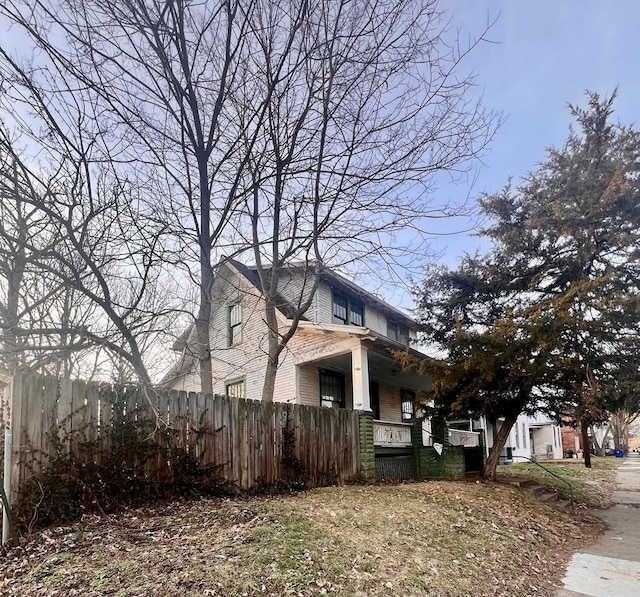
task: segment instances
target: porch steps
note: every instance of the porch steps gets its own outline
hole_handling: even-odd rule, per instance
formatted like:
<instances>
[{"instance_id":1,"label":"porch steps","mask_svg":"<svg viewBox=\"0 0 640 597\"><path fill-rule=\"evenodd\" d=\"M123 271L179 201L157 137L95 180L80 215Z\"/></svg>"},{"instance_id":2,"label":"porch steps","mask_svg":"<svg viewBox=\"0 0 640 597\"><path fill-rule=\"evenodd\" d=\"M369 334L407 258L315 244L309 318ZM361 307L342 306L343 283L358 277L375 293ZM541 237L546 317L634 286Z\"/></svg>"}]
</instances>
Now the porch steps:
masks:
<instances>
[{"instance_id":1,"label":"porch steps","mask_svg":"<svg viewBox=\"0 0 640 597\"><path fill-rule=\"evenodd\" d=\"M523 489L535 495L541 502L550 504L561 509L569 509L570 505L569 501L560 499L557 491L541 485L530 479L524 479L506 476L499 476L495 478L497 482L509 485Z\"/></svg>"}]
</instances>

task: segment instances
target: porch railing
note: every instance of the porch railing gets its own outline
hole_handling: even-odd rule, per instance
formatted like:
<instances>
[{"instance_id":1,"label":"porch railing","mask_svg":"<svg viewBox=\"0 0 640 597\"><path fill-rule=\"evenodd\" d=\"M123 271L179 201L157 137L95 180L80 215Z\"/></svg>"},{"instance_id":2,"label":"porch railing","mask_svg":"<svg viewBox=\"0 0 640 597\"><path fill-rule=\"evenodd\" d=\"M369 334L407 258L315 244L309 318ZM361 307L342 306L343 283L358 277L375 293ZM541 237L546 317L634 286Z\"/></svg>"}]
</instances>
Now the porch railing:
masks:
<instances>
[{"instance_id":1,"label":"porch railing","mask_svg":"<svg viewBox=\"0 0 640 597\"><path fill-rule=\"evenodd\" d=\"M384 447L408 447L412 446L411 433L412 423L402 423L374 420L373 425L374 445Z\"/></svg>"},{"instance_id":2,"label":"porch railing","mask_svg":"<svg viewBox=\"0 0 640 597\"><path fill-rule=\"evenodd\" d=\"M450 445L455 446L475 447L480 446L480 433L476 432L453 429L448 429L448 437Z\"/></svg>"}]
</instances>

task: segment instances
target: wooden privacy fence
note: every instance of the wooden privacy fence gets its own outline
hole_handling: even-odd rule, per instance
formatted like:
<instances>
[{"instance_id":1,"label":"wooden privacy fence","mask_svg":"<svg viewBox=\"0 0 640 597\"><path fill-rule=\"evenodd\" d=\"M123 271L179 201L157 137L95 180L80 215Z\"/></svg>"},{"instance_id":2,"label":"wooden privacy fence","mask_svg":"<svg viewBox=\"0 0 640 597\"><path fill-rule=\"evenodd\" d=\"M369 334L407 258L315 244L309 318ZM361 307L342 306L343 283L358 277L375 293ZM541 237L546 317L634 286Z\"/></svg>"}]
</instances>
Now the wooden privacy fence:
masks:
<instances>
[{"instance_id":1,"label":"wooden privacy fence","mask_svg":"<svg viewBox=\"0 0 640 597\"><path fill-rule=\"evenodd\" d=\"M12 477L12 501L17 500L26 484L46 469L53 457L72 455L75 462L91 462L98 464L122 444L122 434L134 431L145 439L151 449L137 450L122 455L122 464L152 482L163 483L174 477L178 454L187 455L201 465L214 467L224 481L241 490L272 487L296 475L303 475L307 485L346 481L357 476L360 470L358 413L354 411L331 409L275 402L271 403L136 386L117 387L107 384L80 381L60 380L31 373L18 373L13 378L11 392L11 427L13 432Z\"/></svg>"}]
</instances>

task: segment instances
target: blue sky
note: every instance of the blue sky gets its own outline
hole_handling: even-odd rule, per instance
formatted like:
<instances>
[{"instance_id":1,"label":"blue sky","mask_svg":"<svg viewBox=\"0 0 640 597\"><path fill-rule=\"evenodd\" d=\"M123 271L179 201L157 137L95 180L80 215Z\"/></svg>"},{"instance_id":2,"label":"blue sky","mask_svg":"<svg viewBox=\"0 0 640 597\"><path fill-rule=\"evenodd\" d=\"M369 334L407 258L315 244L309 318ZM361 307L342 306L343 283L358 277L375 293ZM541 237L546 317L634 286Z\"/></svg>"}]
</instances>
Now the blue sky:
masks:
<instances>
[{"instance_id":1,"label":"blue sky","mask_svg":"<svg viewBox=\"0 0 640 597\"><path fill-rule=\"evenodd\" d=\"M463 63L463 70L473 70L477 77L478 91L483 93L485 104L504 113L506 121L496 136L471 191L472 198L484 191L498 192L512 175L515 182L545 158L545 148L563 145L572 121L566 102L584 105L586 89L608 95L617 86L620 90L613 117L626 124L639 124L638 110L640 95L640 0L446 0L441 4L451 11L452 25L461 27L463 36L480 33L488 21L498 20L486 36L493 42L481 44ZM444 252L441 259L453 267L464 250L472 252L480 241L465 234L438 238L437 247ZM470 184L440 184L437 195L442 199L462 200L470 193ZM448 226L465 227L466 222L449 222Z\"/></svg>"}]
</instances>

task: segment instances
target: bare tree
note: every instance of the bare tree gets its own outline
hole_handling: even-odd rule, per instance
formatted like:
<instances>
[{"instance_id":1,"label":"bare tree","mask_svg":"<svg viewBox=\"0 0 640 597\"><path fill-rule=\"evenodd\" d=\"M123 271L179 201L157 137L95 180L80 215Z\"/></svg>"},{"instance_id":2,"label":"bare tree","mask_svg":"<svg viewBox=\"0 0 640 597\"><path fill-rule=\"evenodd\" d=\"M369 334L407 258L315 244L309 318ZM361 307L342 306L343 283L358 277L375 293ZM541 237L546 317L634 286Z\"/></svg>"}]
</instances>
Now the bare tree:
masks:
<instances>
[{"instance_id":1,"label":"bare tree","mask_svg":"<svg viewBox=\"0 0 640 597\"><path fill-rule=\"evenodd\" d=\"M0 288L3 300L0 306L3 352L9 369L24 365L64 375L70 373L72 365L80 363L79 355L96 354L96 349L105 350L127 361L142 382L152 382L140 350L140 338L152 336L163 327L163 309L155 302L154 289L160 278L156 262L160 231L155 233L146 225L143 230L137 223L130 190L122 187L100 164L93 164L90 151L80 152L66 135L64 144L50 128L45 160L54 171L47 173L24 157L5 129L0 126L0 155L4 162L0 172L0 209L3 216L0 228ZM51 114L50 126L56 123Z\"/></svg>"},{"instance_id":2,"label":"bare tree","mask_svg":"<svg viewBox=\"0 0 640 597\"><path fill-rule=\"evenodd\" d=\"M354 261L368 255L391 256L391 236L408 228L420 233L432 207L426 199L432 174L464 168L465 161L477 155L490 139L498 121L470 99L471 78L457 78L457 67L467 51L446 43L446 18L439 12L437 0L391 0L296 2L289 0L58 0L8 1L0 5L0 14L21 30L39 51L28 73L44 97L55 104L73 102L75 89L88 97L101 131L109 131L108 158L162 199L149 204L158 221L170 226L174 238L172 262L195 281L200 291L195 327L202 392L212 392L210 341L211 293L216 252L241 252L252 246L267 304L266 318L269 326L269 380L310 294L301 298L292 328L281 336L275 321L275 300L280 268L293 258L316 263L309 280L311 290L324 262L339 266L346 251ZM13 72L16 67L5 50L4 61ZM274 393L267 380L263 396L267 399ZM236 236L225 246L229 224Z\"/></svg>"},{"instance_id":3,"label":"bare tree","mask_svg":"<svg viewBox=\"0 0 640 597\"><path fill-rule=\"evenodd\" d=\"M474 79L457 75L461 60L482 38L463 48L446 45L448 21L436 2L389 2L384 0L301 3L290 0L263 2L251 13L247 30L255 47L233 104L243 131L251 131L251 107L255 102L268 105L263 132L258 141L247 137L244 152L248 161L239 191L245 194L240 216L248 218L248 225L237 224L234 228L238 251L251 246L266 307L265 318L268 327L267 364L262 400L272 400L279 357L296 330L300 318L309 307L324 265L338 267L374 259L393 265L397 256L410 251L409 242L420 248L434 218L453 214L456 207L434 202L430 192L434 174L464 169L485 149L501 119L469 98ZM288 329L282 330L276 317L281 281L292 261L302 267L306 281L294 301Z\"/></svg>"},{"instance_id":4,"label":"bare tree","mask_svg":"<svg viewBox=\"0 0 640 597\"><path fill-rule=\"evenodd\" d=\"M58 88L74 83L88 92L100 110L102 125L116 132L120 161L135 163L135 175L144 177L164 194L163 202L155 206L158 216L167 216L176 236L176 265L185 264L187 273L191 275L190 260L195 259L199 272L195 275L200 291L198 313L195 320L202 391L211 393L211 363L209 333L213 271L212 253L232 207L234 181L221 174L229 161L236 158L235 127L227 110L229 92L237 85L238 66L246 59L246 22L253 3L234 0L199 2L187 0L125 0L115 3L110 0L62 0L55 2L37 0L29 3L7 2L0 7L0 13L22 29L43 54ZM252 110L259 117L261 108Z\"/></svg>"}]
</instances>

